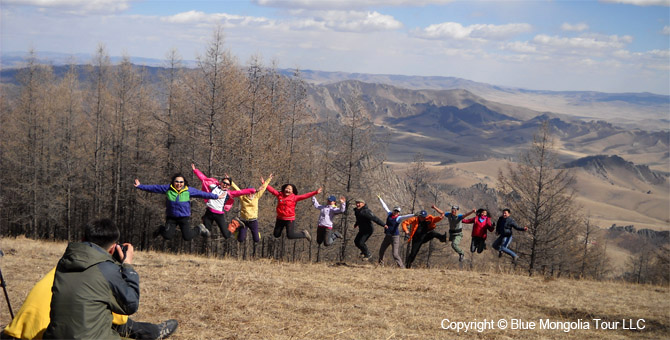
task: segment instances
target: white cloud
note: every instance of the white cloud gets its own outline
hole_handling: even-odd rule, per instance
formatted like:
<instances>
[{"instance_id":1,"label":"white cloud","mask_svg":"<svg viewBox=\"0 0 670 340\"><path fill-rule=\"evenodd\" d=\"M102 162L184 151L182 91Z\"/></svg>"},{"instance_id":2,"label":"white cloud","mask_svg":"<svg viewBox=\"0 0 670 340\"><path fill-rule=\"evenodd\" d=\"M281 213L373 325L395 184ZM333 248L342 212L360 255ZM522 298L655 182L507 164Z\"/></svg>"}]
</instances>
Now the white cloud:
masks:
<instances>
[{"instance_id":1,"label":"white cloud","mask_svg":"<svg viewBox=\"0 0 670 340\"><path fill-rule=\"evenodd\" d=\"M579 37L568 38L564 37L550 36L541 34L534 37L531 41L535 44L556 49L579 50L595 50L618 49L623 48L627 44L632 42L632 37L627 35L623 36L612 35L610 36L586 35Z\"/></svg>"},{"instance_id":2,"label":"white cloud","mask_svg":"<svg viewBox=\"0 0 670 340\"><path fill-rule=\"evenodd\" d=\"M572 24L568 23L563 23L560 28L564 31L574 31L579 32L584 31L589 29L589 27L587 24L583 23Z\"/></svg>"},{"instance_id":3,"label":"white cloud","mask_svg":"<svg viewBox=\"0 0 670 340\"><path fill-rule=\"evenodd\" d=\"M670 35L670 26L664 26L662 32L662 34L666 35Z\"/></svg>"},{"instance_id":4,"label":"white cloud","mask_svg":"<svg viewBox=\"0 0 670 340\"><path fill-rule=\"evenodd\" d=\"M28 6L43 8L54 9L76 14L107 13L111 13L125 10L129 8L129 3L134 0L2 0L3 5Z\"/></svg>"},{"instance_id":5,"label":"white cloud","mask_svg":"<svg viewBox=\"0 0 670 340\"><path fill-rule=\"evenodd\" d=\"M627 4L639 6L670 6L670 0L600 0L601 2L614 3Z\"/></svg>"},{"instance_id":6,"label":"white cloud","mask_svg":"<svg viewBox=\"0 0 670 340\"><path fill-rule=\"evenodd\" d=\"M198 11L191 11L179 13L168 17L160 18L163 22L182 24L222 23L225 27L249 26L272 27L287 29L324 31L328 30L350 32L366 32L392 30L402 28L402 24L391 16L381 14L375 11L371 12L349 11L297 11L293 13L305 17L281 22L261 17L240 16L223 13L206 13Z\"/></svg>"},{"instance_id":7,"label":"white cloud","mask_svg":"<svg viewBox=\"0 0 670 340\"><path fill-rule=\"evenodd\" d=\"M451 22L431 25L421 30L415 31L415 35L421 38L430 39L454 39L458 40L471 39L498 40L508 39L518 34L531 31L531 25L523 23L515 23L503 25L480 24L464 26L459 23Z\"/></svg>"},{"instance_id":8,"label":"white cloud","mask_svg":"<svg viewBox=\"0 0 670 340\"><path fill-rule=\"evenodd\" d=\"M227 14L225 13L212 13L210 14L193 10L191 11L179 13L171 16L161 18L160 20L164 22L178 24L191 24L214 23L219 23L225 26L231 27L234 26L263 26L272 24L272 21L266 18L260 17L253 17Z\"/></svg>"},{"instance_id":9,"label":"white cloud","mask_svg":"<svg viewBox=\"0 0 670 340\"><path fill-rule=\"evenodd\" d=\"M344 9L361 8L378 7L382 6L387 7L395 7L399 6L418 7L434 4L440 5L454 1L452 0L252 0L252 2L260 6L302 9Z\"/></svg>"}]
</instances>

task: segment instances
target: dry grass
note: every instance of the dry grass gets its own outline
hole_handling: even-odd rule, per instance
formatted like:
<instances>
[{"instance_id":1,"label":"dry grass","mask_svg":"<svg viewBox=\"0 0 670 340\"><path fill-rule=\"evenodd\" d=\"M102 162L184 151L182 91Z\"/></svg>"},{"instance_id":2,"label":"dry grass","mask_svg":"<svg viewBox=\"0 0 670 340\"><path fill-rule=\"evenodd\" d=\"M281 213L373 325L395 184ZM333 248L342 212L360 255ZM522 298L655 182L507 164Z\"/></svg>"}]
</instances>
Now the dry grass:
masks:
<instances>
[{"instance_id":1,"label":"dry grass","mask_svg":"<svg viewBox=\"0 0 670 340\"><path fill-rule=\"evenodd\" d=\"M378 267L368 264L339 265L277 262L269 260L244 261L140 251L136 256L136 268L141 278L142 297L140 311L132 318L143 321L156 322L169 318L177 318L181 324L173 339L449 339L457 337L490 339L555 338L625 339L632 338L660 339L670 337L670 292L669 288L612 282L554 280L516 275L440 269L423 269L401 270L391 267ZM11 300L16 311L33 284L56 263L66 245L60 243L4 238L0 244L6 255L0 262ZM508 330L492 329L481 333L471 330L467 333L441 329L441 320L463 321L513 319L526 322L544 319L561 322L582 320L590 324L591 329L566 332L559 329ZM645 319L645 330L623 330L620 322L618 330L595 330L594 318L612 321ZM10 319L2 301L0 324L6 324Z\"/></svg>"}]
</instances>

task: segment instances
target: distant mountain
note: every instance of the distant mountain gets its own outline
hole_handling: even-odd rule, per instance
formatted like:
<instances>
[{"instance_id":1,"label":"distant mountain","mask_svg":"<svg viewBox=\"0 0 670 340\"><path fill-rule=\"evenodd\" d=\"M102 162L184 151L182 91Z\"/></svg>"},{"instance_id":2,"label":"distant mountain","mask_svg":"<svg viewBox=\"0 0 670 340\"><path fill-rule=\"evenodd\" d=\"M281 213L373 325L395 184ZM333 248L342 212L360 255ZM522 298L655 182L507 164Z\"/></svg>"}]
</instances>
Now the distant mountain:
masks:
<instances>
[{"instance_id":1,"label":"distant mountain","mask_svg":"<svg viewBox=\"0 0 670 340\"><path fill-rule=\"evenodd\" d=\"M636 155L638 161L658 165L667 164L669 157L670 130L650 132L638 129L628 129L603 120L587 120L564 114L534 111L526 108L491 101L466 90L414 90L383 84L365 83L354 79L330 84L308 86L308 94L310 105L318 117L323 118L327 115L335 115L343 110L343 100L359 94L363 105L373 121L380 127L380 133L388 135L389 145L396 151L388 155L390 161L409 162L415 153L422 152L428 160L443 162L464 161L494 157L507 158L517 156L521 148L525 148L543 122L548 121L553 133L565 151L561 156L564 161L573 160L580 155L601 154Z\"/></svg>"},{"instance_id":2,"label":"distant mountain","mask_svg":"<svg viewBox=\"0 0 670 340\"><path fill-rule=\"evenodd\" d=\"M619 171L623 169L632 177L653 185L664 184L667 180L669 174L664 174L657 171L650 170L648 166L644 165L637 165L632 162L627 161L618 156L597 155L593 156L584 157L562 165L563 168L582 168L590 172L598 175L608 180L612 171Z\"/></svg>"}]
</instances>

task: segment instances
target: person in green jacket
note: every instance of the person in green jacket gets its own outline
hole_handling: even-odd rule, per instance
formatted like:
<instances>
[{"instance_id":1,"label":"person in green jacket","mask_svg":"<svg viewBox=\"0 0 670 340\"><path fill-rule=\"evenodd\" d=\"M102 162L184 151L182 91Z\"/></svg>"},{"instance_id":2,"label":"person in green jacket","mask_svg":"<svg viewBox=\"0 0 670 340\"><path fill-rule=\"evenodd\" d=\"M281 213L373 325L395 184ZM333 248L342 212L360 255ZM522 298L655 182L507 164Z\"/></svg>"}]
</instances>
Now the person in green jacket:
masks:
<instances>
[{"instance_id":1,"label":"person in green jacket","mask_svg":"<svg viewBox=\"0 0 670 340\"><path fill-rule=\"evenodd\" d=\"M112 329L113 313L128 315L135 313L139 307L140 292L138 274L133 270L132 262L134 255L134 247L128 243L121 245L117 244L120 234L116 225L110 219L100 219L90 223L85 227L84 242L73 242L68 245L64 254L57 264L52 290L53 294L50 309L50 322L43 335L43 339L120 339L119 333ZM119 262L112 256L116 253Z\"/></svg>"}]
</instances>

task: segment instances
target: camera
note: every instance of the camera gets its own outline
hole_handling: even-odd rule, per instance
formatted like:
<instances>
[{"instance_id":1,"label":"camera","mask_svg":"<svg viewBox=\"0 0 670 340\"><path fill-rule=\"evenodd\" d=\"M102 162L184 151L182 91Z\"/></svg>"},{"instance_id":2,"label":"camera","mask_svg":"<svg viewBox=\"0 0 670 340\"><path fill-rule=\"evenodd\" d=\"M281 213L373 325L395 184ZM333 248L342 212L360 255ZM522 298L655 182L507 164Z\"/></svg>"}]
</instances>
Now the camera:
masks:
<instances>
[{"instance_id":1,"label":"camera","mask_svg":"<svg viewBox=\"0 0 670 340\"><path fill-rule=\"evenodd\" d=\"M113 255L113 257L118 261L122 263L123 263L123 259L124 261L126 257L126 253L128 249L128 246L126 245L122 245L118 244L121 248L122 254L123 252L123 258L116 249Z\"/></svg>"}]
</instances>

